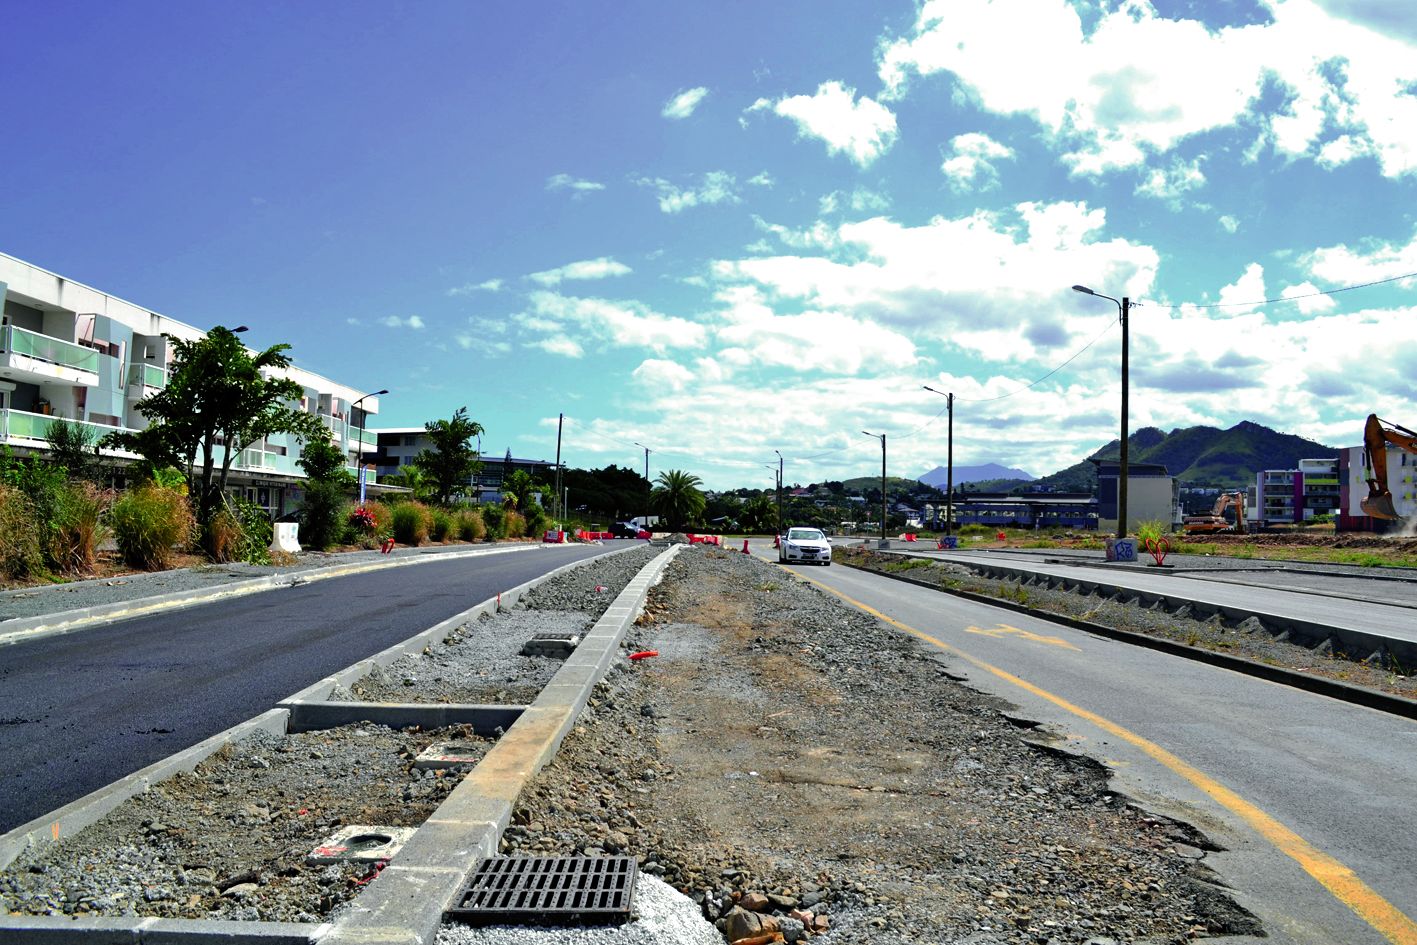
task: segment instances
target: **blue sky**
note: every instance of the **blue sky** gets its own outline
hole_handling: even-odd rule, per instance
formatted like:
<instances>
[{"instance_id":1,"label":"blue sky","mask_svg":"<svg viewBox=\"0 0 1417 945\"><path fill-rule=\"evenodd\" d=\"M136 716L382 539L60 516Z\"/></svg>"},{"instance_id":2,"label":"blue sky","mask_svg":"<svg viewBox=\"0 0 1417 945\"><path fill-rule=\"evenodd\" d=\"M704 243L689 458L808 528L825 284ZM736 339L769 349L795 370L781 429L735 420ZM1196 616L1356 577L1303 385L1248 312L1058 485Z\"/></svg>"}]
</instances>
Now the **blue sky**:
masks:
<instances>
[{"instance_id":1,"label":"blue sky","mask_svg":"<svg viewBox=\"0 0 1417 945\"><path fill-rule=\"evenodd\" d=\"M485 427L487 452L553 456L557 412L568 414L564 454L574 466L641 465L637 441L652 446L651 469L688 468L714 487L768 484L780 449L794 483L878 472L880 445L860 432L888 433L891 473L917 476L945 459L944 401L921 386L956 392L955 462L997 462L1044 474L1076 461L1117 434L1120 340L1113 303L1071 292L1074 283L1132 299L1132 428L1252 420L1335 445L1356 445L1367 412L1417 422L1417 279L1263 305L1248 304L1417 272L1417 8L1404 0L972 0L678 4L299 3L0 3L11 44L0 63L9 129L0 162L0 250L198 326L247 323L251 344L291 343L298 364L364 389L388 388L378 426L415 426L465 405Z\"/></svg>"}]
</instances>

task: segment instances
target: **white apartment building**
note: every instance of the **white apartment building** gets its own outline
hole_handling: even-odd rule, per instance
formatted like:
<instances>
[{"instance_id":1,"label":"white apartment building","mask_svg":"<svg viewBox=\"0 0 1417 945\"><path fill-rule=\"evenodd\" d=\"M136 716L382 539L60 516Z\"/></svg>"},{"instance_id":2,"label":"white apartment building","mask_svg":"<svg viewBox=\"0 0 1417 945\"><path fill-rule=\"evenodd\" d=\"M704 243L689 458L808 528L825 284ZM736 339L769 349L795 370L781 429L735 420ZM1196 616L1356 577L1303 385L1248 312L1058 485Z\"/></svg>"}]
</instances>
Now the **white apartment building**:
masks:
<instances>
[{"instance_id":1,"label":"white apartment building","mask_svg":"<svg viewBox=\"0 0 1417 945\"><path fill-rule=\"evenodd\" d=\"M133 407L139 399L165 386L171 354L168 338L191 340L204 336L203 330L0 253L0 441L19 454L46 451L49 425L59 419L79 423L102 435L116 430L145 428L148 420ZM232 465L230 488L278 516L300 504L303 475L296 465L300 447L294 437L282 434L250 445ZM344 451L354 473L361 440L367 453L378 444L374 432L365 430L366 416L378 413L378 398L293 366L283 373L305 388L300 407L320 417ZM104 451L118 463L136 458L131 453Z\"/></svg>"}]
</instances>

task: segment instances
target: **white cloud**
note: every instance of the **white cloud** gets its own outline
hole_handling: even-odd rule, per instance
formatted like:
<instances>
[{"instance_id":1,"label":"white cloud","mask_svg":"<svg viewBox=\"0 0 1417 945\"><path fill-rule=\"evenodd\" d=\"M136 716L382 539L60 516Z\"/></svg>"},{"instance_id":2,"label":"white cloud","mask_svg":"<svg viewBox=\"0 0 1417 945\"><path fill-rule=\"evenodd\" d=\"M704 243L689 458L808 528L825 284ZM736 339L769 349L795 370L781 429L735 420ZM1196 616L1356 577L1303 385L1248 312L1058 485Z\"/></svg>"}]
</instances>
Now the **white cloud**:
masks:
<instances>
[{"instance_id":1,"label":"white cloud","mask_svg":"<svg viewBox=\"0 0 1417 945\"><path fill-rule=\"evenodd\" d=\"M835 191L819 198L819 213L824 216L835 213L848 207L855 212L876 212L888 210L891 205L890 198L885 194L865 188L857 188L848 194L843 191Z\"/></svg>"},{"instance_id":2,"label":"white cloud","mask_svg":"<svg viewBox=\"0 0 1417 945\"><path fill-rule=\"evenodd\" d=\"M821 84L813 96L801 95L786 97L772 103L765 99L758 99L747 111L770 110L795 122L800 136L814 137L824 141L830 154L842 153L859 166L867 167L892 146L897 136L897 125L894 113L870 97L862 96L858 101L856 90L838 81L828 81Z\"/></svg>"},{"instance_id":3,"label":"white cloud","mask_svg":"<svg viewBox=\"0 0 1417 945\"><path fill-rule=\"evenodd\" d=\"M491 342L484 337L468 333L459 333L454 336L454 340L459 347L465 350L477 350L487 353L505 353L510 352L512 346L509 342L500 340Z\"/></svg>"},{"instance_id":4,"label":"white cloud","mask_svg":"<svg viewBox=\"0 0 1417 945\"><path fill-rule=\"evenodd\" d=\"M520 323L529 328L541 329L550 324L570 323L578 325L583 331L608 343L623 347L644 347L660 353L672 348L688 348L701 347L707 338L703 325L682 318L661 314L636 301L616 301L594 298L571 297L548 291L538 291L531 294L531 312L519 317Z\"/></svg>"},{"instance_id":5,"label":"white cloud","mask_svg":"<svg viewBox=\"0 0 1417 945\"><path fill-rule=\"evenodd\" d=\"M546 185L546 191L570 190L575 198L590 192L605 190L606 184L584 179L579 179L565 173L558 173L548 178Z\"/></svg>"},{"instance_id":6,"label":"white cloud","mask_svg":"<svg viewBox=\"0 0 1417 945\"><path fill-rule=\"evenodd\" d=\"M1382 280L1417 272L1417 231L1407 243L1372 242L1357 249L1342 244L1318 249L1306 255L1301 261L1310 274L1330 288ZM1406 280L1403 285L1411 286L1416 280Z\"/></svg>"},{"instance_id":7,"label":"white cloud","mask_svg":"<svg viewBox=\"0 0 1417 945\"><path fill-rule=\"evenodd\" d=\"M1311 282L1304 282L1299 284L1286 287L1280 295L1284 298L1296 298L1295 306L1304 315L1331 311L1338 306L1337 299L1330 295L1315 295L1322 290Z\"/></svg>"},{"instance_id":8,"label":"white cloud","mask_svg":"<svg viewBox=\"0 0 1417 945\"><path fill-rule=\"evenodd\" d=\"M480 291L495 292L500 291L503 286L503 279L490 279L480 283L467 283L461 286L449 289L446 294L450 297L468 296Z\"/></svg>"},{"instance_id":9,"label":"white cloud","mask_svg":"<svg viewBox=\"0 0 1417 945\"><path fill-rule=\"evenodd\" d=\"M689 373L681 366L673 361L661 359L646 359L632 373L632 378L651 389L677 391L682 390L690 379Z\"/></svg>"},{"instance_id":10,"label":"white cloud","mask_svg":"<svg viewBox=\"0 0 1417 945\"><path fill-rule=\"evenodd\" d=\"M1232 317L1261 309L1261 302L1267 297L1266 292L1263 267L1257 263L1250 263L1240 277L1233 283L1222 288L1219 293L1218 303L1221 307L1213 310L1213 317Z\"/></svg>"},{"instance_id":11,"label":"white cloud","mask_svg":"<svg viewBox=\"0 0 1417 945\"><path fill-rule=\"evenodd\" d=\"M774 178L765 169L746 181L747 185L770 187L774 186L775 182Z\"/></svg>"},{"instance_id":12,"label":"white cloud","mask_svg":"<svg viewBox=\"0 0 1417 945\"><path fill-rule=\"evenodd\" d=\"M709 90L704 87L697 87L678 92L665 105L661 113L663 117L673 120L681 120L689 117L708 94Z\"/></svg>"},{"instance_id":13,"label":"white cloud","mask_svg":"<svg viewBox=\"0 0 1417 945\"><path fill-rule=\"evenodd\" d=\"M585 354L582 346L574 340L563 336L554 336L527 342L525 346L531 348L538 348L552 354L573 358L581 358Z\"/></svg>"},{"instance_id":14,"label":"white cloud","mask_svg":"<svg viewBox=\"0 0 1417 945\"><path fill-rule=\"evenodd\" d=\"M702 182L697 188L682 188L663 178L638 178L634 180L637 185L655 190L661 211L665 213L677 213L689 208L724 203L740 203L742 198L738 195L736 179L733 175L722 171L713 171L704 175Z\"/></svg>"},{"instance_id":15,"label":"white cloud","mask_svg":"<svg viewBox=\"0 0 1417 945\"><path fill-rule=\"evenodd\" d=\"M1233 234L1237 232L1241 223L1236 217L1229 215L1223 215L1218 218L1219 225L1229 233Z\"/></svg>"},{"instance_id":16,"label":"white cloud","mask_svg":"<svg viewBox=\"0 0 1417 945\"><path fill-rule=\"evenodd\" d=\"M951 142L952 156L945 159L940 168L950 181L953 188L960 191L975 190L987 190L999 186L998 172L993 162L1015 158L1015 151L982 133L967 133L953 138Z\"/></svg>"},{"instance_id":17,"label":"white cloud","mask_svg":"<svg viewBox=\"0 0 1417 945\"><path fill-rule=\"evenodd\" d=\"M1174 209L1180 209L1182 195L1204 186L1206 179L1201 169L1199 159L1188 162L1176 158L1166 167L1152 168L1134 190L1137 195L1151 197L1164 201Z\"/></svg>"},{"instance_id":18,"label":"white cloud","mask_svg":"<svg viewBox=\"0 0 1417 945\"><path fill-rule=\"evenodd\" d=\"M1417 42L1332 15L1312 0L1276 0L1268 5L1273 22L1210 29L1197 20L1164 18L1147 2L1128 2L1102 14L1087 33L1075 7L1063 0L925 0L910 35L883 46L878 70L890 96L905 95L910 76L949 72L958 78L958 92L993 113L1032 116L1048 133L1076 173L1091 174L1142 164L1149 154L1166 153L1183 140L1213 130L1244 125L1260 126L1260 141L1289 156L1315 155L1329 129L1351 136L1352 144L1331 144L1324 161L1331 164L1371 147L1388 177L1417 171L1417 96L1404 93L1417 78ZM1271 84L1283 94L1282 103L1262 113L1262 94Z\"/></svg>"},{"instance_id":19,"label":"white cloud","mask_svg":"<svg viewBox=\"0 0 1417 945\"><path fill-rule=\"evenodd\" d=\"M554 269L532 273L527 277L543 286L554 286L565 280L593 280L624 275L631 273L631 268L609 257L601 257L596 259L579 261Z\"/></svg>"},{"instance_id":20,"label":"white cloud","mask_svg":"<svg viewBox=\"0 0 1417 945\"><path fill-rule=\"evenodd\" d=\"M425 324L419 315L413 315L405 317L390 315L381 319L381 323L387 327L396 328L407 328L417 330L424 328Z\"/></svg>"}]
</instances>

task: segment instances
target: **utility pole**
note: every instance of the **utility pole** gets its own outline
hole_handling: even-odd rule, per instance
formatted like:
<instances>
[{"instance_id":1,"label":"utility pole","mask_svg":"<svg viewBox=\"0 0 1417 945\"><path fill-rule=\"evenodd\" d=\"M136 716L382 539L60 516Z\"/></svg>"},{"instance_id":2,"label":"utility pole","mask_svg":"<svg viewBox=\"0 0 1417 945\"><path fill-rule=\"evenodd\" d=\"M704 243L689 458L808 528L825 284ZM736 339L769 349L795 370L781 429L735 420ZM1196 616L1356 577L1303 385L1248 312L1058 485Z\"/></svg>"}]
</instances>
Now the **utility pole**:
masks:
<instances>
[{"instance_id":1,"label":"utility pole","mask_svg":"<svg viewBox=\"0 0 1417 945\"><path fill-rule=\"evenodd\" d=\"M777 450L773 450L779 457L779 461L777 473L777 483L776 500L777 502L778 534L784 534L785 522L783 516L783 492L784 460L782 454Z\"/></svg>"},{"instance_id":2,"label":"utility pole","mask_svg":"<svg viewBox=\"0 0 1417 945\"><path fill-rule=\"evenodd\" d=\"M650 513L650 502L651 490L649 476L649 454L653 451L645 445L636 442L635 445L641 447L644 451L645 472L644 475L646 482L646 500L644 526L645 530L652 532L649 521Z\"/></svg>"},{"instance_id":3,"label":"utility pole","mask_svg":"<svg viewBox=\"0 0 1417 945\"><path fill-rule=\"evenodd\" d=\"M873 434L866 431L862 431L864 435L879 439L881 443L882 455L881 489L882 493L881 512L881 541L886 542L887 512L886 469L886 442L887 434Z\"/></svg>"},{"instance_id":4,"label":"utility pole","mask_svg":"<svg viewBox=\"0 0 1417 945\"><path fill-rule=\"evenodd\" d=\"M1121 393L1121 433L1118 493L1118 538L1126 538L1127 534L1129 455L1128 430L1129 422L1129 316L1130 304L1129 297L1123 296L1120 307L1120 314L1122 338Z\"/></svg>"},{"instance_id":5,"label":"utility pole","mask_svg":"<svg viewBox=\"0 0 1417 945\"><path fill-rule=\"evenodd\" d=\"M555 498L560 498L562 493L561 445L562 441L562 432L564 417L564 413L558 413L558 430L556 456ZM566 517L566 510L563 501L560 517L563 521Z\"/></svg>"}]
</instances>

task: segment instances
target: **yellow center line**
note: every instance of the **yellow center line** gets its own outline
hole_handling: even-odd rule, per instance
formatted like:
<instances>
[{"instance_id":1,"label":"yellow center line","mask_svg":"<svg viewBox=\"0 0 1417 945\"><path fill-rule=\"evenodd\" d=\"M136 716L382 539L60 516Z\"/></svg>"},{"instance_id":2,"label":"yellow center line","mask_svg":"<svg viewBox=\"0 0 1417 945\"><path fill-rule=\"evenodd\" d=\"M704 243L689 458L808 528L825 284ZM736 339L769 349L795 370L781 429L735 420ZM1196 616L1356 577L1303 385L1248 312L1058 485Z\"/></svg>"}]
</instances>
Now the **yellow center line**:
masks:
<instances>
[{"instance_id":1,"label":"yellow center line","mask_svg":"<svg viewBox=\"0 0 1417 945\"><path fill-rule=\"evenodd\" d=\"M1189 781L1223 807L1235 814L1278 849L1291 858L1339 900L1394 945L1417 945L1417 924L1360 879L1349 867L1315 847L1263 810L1162 747L1115 723L891 617L817 580L799 575L803 579L898 629L959 657L969 663L1037 696L1133 745L1158 762Z\"/></svg>"}]
</instances>

